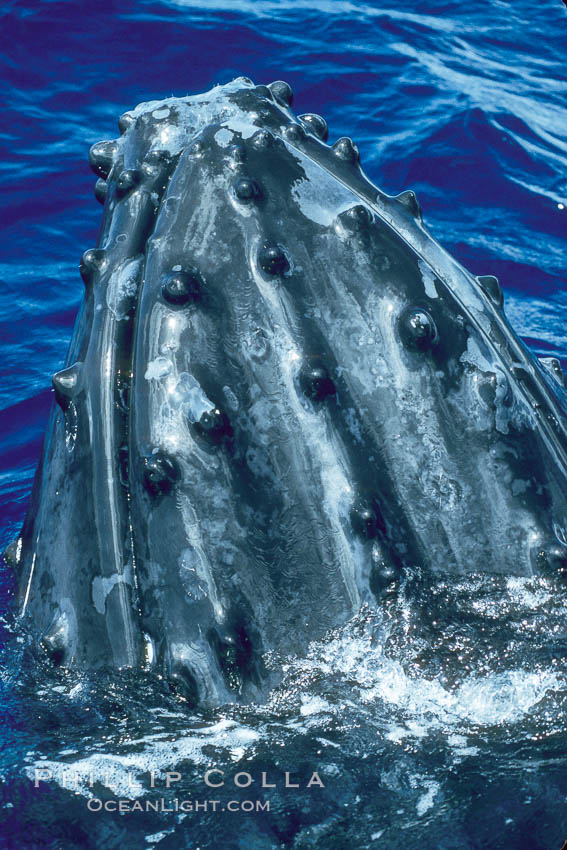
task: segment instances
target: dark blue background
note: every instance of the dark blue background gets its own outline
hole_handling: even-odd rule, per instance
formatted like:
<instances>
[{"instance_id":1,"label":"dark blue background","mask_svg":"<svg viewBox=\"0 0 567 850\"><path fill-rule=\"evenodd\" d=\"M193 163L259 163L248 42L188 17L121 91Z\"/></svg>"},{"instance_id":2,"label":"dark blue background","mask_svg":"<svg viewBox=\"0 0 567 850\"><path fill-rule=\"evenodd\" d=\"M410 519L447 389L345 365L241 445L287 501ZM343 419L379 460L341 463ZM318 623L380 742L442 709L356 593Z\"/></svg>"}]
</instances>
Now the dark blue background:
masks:
<instances>
[{"instance_id":1,"label":"dark blue background","mask_svg":"<svg viewBox=\"0 0 567 850\"><path fill-rule=\"evenodd\" d=\"M567 214L557 203L567 203L567 125L564 108L567 79L564 62L567 39L565 7L557 0L506 2L499 0L456 2L373 3L313 0L180 3L114 3L46 2L5 4L1 10L2 54L1 213L0 360L2 365L0 471L3 542L22 520L50 400L50 374L62 364L82 289L76 266L81 253L95 241L101 211L91 195L94 179L87 166L87 150L94 141L116 135L116 117L142 100L200 92L243 73L262 83L284 77L295 90L297 110L321 112L329 122L332 138L350 134L360 145L365 171L387 193L416 188L431 232L473 272L497 274L508 297L512 322L537 351L567 356L562 317L566 299L564 242Z\"/></svg>"},{"instance_id":2,"label":"dark blue background","mask_svg":"<svg viewBox=\"0 0 567 850\"><path fill-rule=\"evenodd\" d=\"M296 111L321 112L329 122L332 139L349 134L359 144L366 173L384 190L393 194L407 188L416 189L431 233L475 274L496 273L504 288L507 314L518 331L537 352L559 356L567 363L565 242L567 207L567 121L565 117L567 16L561 0L490 0L400 3L353 0L217 0L195 4L189 2L85 3L74 0L48 0L33 3L7 2L0 11L2 81L0 283L0 544L16 535L24 515L51 399L50 374L62 366L83 287L76 268L82 252L95 243L101 211L93 196L94 177L86 164L90 144L116 135L118 115L144 100L199 92L243 74L262 84L282 77L294 87ZM8 568L0 568L0 609L7 610L15 583Z\"/></svg>"}]
</instances>

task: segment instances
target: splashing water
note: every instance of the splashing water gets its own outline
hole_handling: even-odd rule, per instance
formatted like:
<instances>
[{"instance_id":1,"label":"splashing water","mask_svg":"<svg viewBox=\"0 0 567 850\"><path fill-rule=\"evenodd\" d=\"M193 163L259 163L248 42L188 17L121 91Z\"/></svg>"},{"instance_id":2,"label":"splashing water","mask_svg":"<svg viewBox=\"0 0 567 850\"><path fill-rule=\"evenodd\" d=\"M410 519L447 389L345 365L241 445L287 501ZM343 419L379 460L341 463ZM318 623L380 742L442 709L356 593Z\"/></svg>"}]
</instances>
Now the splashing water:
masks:
<instances>
[{"instance_id":1,"label":"splashing water","mask_svg":"<svg viewBox=\"0 0 567 850\"><path fill-rule=\"evenodd\" d=\"M483 575L431 580L417 572L405 578L400 591L311 646L306 658L265 659L282 677L264 706L227 705L210 712L190 712L158 676L101 672L90 677L52 669L34 653L12 619L15 579L5 567L0 574L1 635L3 644L0 846L8 848L294 848L459 848L559 848L567 837L567 772L565 768L567 705L567 591L550 579L511 579ZM533 4L421 2L406 10L392 2L152 2L96 8L57 1L7 5L2 9L6 129L1 163L10 191L3 194L1 347L3 364L0 496L3 510L2 543L8 543L22 524L51 398L50 376L63 362L81 292L76 267L80 253L94 242L98 220L86 158L90 143L113 135L117 116L142 101L202 91L244 73L260 84L283 76L295 89L297 110L325 114L334 137L353 135L361 151L366 174L387 192L417 189L428 228L456 258L474 272L499 275L510 321L536 353L567 360L564 232L567 212L567 124L562 103L567 83L562 58L566 16L559 0ZM121 813L114 808L121 799L130 807Z\"/></svg>"}]
</instances>

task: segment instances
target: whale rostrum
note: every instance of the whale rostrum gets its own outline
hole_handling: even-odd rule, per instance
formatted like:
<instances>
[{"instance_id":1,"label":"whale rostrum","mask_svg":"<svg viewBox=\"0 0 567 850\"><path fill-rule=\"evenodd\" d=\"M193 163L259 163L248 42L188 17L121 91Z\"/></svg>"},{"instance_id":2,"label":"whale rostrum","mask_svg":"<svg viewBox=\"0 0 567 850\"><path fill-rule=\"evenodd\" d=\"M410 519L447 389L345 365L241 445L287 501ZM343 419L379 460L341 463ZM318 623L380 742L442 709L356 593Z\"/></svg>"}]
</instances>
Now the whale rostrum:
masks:
<instances>
[{"instance_id":1,"label":"whale rostrum","mask_svg":"<svg viewBox=\"0 0 567 850\"><path fill-rule=\"evenodd\" d=\"M357 144L344 136L329 146L327 121L311 112L294 118L291 88L281 80L264 87L242 77L202 95L143 103L119 119L120 138L93 145L89 158L104 211L98 244L84 253L80 270L86 288L65 367L53 377L55 399L25 524L6 556L20 575L19 611L54 663L79 668L155 666L193 706L260 699L269 680L265 653L294 654L394 588L410 570L452 575L478 571L524 576L563 573L567 568L567 465L566 398L559 361L540 364L508 325L497 278L467 272L426 232L416 194L384 195L363 173Z\"/></svg>"}]
</instances>

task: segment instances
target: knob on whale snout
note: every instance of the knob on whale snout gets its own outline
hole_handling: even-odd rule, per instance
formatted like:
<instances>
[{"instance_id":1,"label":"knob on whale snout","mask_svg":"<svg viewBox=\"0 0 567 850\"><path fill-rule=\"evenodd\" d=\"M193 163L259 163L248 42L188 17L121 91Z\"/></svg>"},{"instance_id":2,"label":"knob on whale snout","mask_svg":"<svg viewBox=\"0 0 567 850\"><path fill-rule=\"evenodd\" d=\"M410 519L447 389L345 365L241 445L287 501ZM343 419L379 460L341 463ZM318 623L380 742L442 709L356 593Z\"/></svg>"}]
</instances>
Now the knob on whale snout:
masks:
<instances>
[{"instance_id":1,"label":"knob on whale snout","mask_svg":"<svg viewBox=\"0 0 567 850\"><path fill-rule=\"evenodd\" d=\"M285 274L289 269L289 262L285 253L282 247L276 244L265 244L260 251L258 259L261 269L267 274L271 276L280 276Z\"/></svg>"},{"instance_id":2,"label":"knob on whale snout","mask_svg":"<svg viewBox=\"0 0 567 850\"><path fill-rule=\"evenodd\" d=\"M329 131L326 120L320 115L313 113L307 113L297 116L305 128L307 130L323 141L328 141Z\"/></svg>"},{"instance_id":3,"label":"knob on whale snout","mask_svg":"<svg viewBox=\"0 0 567 850\"><path fill-rule=\"evenodd\" d=\"M302 367L299 373L299 380L300 386L304 394L313 401L322 401L327 397L335 395L336 388L326 368L321 364L317 364L306 362Z\"/></svg>"},{"instance_id":4,"label":"knob on whale snout","mask_svg":"<svg viewBox=\"0 0 567 850\"><path fill-rule=\"evenodd\" d=\"M154 497L160 495L168 493L179 478L180 472L177 464L174 459L163 453L159 452L150 457L147 461L144 471L143 481L145 489Z\"/></svg>"},{"instance_id":5,"label":"knob on whale snout","mask_svg":"<svg viewBox=\"0 0 567 850\"><path fill-rule=\"evenodd\" d=\"M233 434L229 417L218 407L203 413L198 421L193 424L193 431L200 437L215 446L224 445L228 448L232 441Z\"/></svg>"},{"instance_id":6,"label":"knob on whale snout","mask_svg":"<svg viewBox=\"0 0 567 850\"><path fill-rule=\"evenodd\" d=\"M164 276L162 283L161 292L164 300L173 305L181 306L193 302L199 301L202 293L202 280L200 275L196 269L191 267L171 272Z\"/></svg>"},{"instance_id":7,"label":"knob on whale snout","mask_svg":"<svg viewBox=\"0 0 567 850\"><path fill-rule=\"evenodd\" d=\"M277 102L284 106L291 107L293 102L293 92L289 84L282 80L278 80L268 85L268 88Z\"/></svg>"},{"instance_id":8,"label":"knob on whale snout","mask_svg":"<svg viewBox=\"0 0 567 850\"><path fill-rule=\"evenodd\" d=\"M436 345L438 338L438 334L435 322L433 318L428 311L421 307L410 306L403 310L398 319L398 331L403 344L407 348L414 351L426 351L432 348Z\"/></svg>"}]
</instances>

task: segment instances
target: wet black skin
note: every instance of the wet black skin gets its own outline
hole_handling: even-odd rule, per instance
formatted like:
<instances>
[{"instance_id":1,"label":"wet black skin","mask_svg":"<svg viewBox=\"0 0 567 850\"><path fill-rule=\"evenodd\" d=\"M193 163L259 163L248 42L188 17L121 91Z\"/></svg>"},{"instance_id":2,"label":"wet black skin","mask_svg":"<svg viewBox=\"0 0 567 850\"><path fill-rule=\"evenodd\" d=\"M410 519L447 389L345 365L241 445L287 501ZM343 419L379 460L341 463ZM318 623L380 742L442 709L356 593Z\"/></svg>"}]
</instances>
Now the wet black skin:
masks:
<instances>
[{"instance_id":1,"label":"wet black skin","mask_svg":"<svg viewBox=\"0 0 567 850\"><path fill-rule=\"evenodd\" d=\"M53 377L55 399L23 531L5 555L20 573L19 613L53 663L82 668L133 666L161 670L192 706L261 699L273 680L265 673L264 652L301 653L309 643L394 589L409 568L454 575L479 570L505 574L560 573L567 568L567 447L563 377L556 363L539 364L508 326L496 277L475 277L458 265L424 230L419 203L411 190L392 198L377 190L361 171L358 147L346 137L327 145L327 123L310 112L294 118L291 87L280 81L263 87L243 78L204 95L142 106L119 119L120 139L95 144L89 154L103 215L98 245L84 253L79 269L86 289L64 369Z\"/></svg>"}]
</instances>

